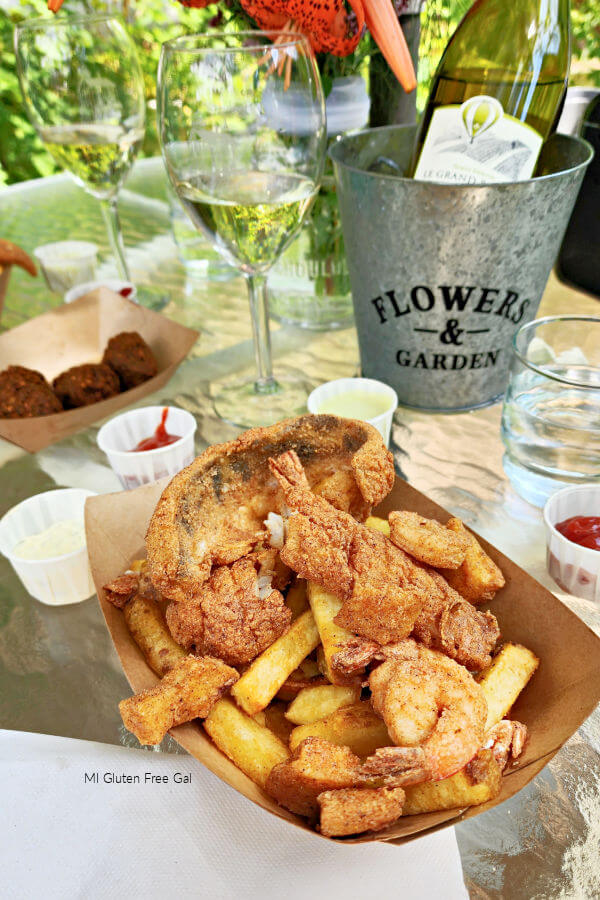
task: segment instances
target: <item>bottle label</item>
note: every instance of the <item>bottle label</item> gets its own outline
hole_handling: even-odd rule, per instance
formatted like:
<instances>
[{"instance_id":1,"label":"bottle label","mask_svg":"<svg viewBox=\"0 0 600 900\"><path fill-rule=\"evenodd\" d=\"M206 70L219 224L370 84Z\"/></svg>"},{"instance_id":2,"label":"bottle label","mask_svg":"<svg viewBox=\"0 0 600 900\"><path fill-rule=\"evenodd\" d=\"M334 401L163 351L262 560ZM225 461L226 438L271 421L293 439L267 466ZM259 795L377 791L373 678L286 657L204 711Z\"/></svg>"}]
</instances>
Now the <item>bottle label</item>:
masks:
<instances>
[{"instance_id":1,"label":"bottle label","mask_svg":"<svg viewBox=\"0 0 600 900\"><path fill-rule=\"evenodd\" d=\"M542 137L531 127L504 112L502 104L495 98L480 94L460 104L438 107L433 114L415 173L415 179L451 183L477 184L495 182L511 182L525 180L532 176L543 141Z\"/></svg>"}]
</instances>

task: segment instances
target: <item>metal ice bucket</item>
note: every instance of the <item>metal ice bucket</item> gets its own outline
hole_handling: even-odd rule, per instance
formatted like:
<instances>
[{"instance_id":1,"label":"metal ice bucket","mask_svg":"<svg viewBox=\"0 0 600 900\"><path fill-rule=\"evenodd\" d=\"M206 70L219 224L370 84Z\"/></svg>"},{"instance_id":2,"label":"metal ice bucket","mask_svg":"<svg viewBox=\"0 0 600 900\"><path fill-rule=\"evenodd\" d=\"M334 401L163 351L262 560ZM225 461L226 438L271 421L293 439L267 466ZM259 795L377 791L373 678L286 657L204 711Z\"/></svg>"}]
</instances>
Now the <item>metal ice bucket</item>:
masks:
<instances>
[{"instance_id":1,"label":"metal ice bucket","mask_svg":"<svg viewBox=\"0 0 600 900\"><path fill-rule=\"evenodd\" d=\"M555 134L543 148L539 176L524 182L471 186L421 182L399 176L408 166L417 129L413 126L390 126L343 137L329 150L334 166L358 332L363 376L385 381L396 389L401 404L424 409L447 411L470 409L497 401L503 394L508 380L512 337L521 325L534 318L587 167L594 153L589 144L578 138Z\"/></svg>"}]
</instances>

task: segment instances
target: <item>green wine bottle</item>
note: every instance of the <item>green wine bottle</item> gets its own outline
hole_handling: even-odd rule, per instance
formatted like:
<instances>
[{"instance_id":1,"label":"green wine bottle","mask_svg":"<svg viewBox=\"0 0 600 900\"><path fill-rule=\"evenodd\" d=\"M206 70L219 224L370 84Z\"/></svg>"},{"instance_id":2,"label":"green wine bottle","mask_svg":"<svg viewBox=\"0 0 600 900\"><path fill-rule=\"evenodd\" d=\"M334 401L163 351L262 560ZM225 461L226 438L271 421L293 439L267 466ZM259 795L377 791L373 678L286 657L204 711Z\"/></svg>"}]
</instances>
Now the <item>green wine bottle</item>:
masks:
<instances>
[{"instance_id":1,"label":"green wine bottle","mask_svg":"<svg viewBox=\"0 0 600 900\"><path fill-rule=\"evenodd\" d=\"M474 184L525 180L532 176L543 143L556 125L567 83L571 53L570 0L476 0L459 25L446 48L437 70L418 134L411 172L416 179L440 182Z\"/></svg>"}]
</instances>

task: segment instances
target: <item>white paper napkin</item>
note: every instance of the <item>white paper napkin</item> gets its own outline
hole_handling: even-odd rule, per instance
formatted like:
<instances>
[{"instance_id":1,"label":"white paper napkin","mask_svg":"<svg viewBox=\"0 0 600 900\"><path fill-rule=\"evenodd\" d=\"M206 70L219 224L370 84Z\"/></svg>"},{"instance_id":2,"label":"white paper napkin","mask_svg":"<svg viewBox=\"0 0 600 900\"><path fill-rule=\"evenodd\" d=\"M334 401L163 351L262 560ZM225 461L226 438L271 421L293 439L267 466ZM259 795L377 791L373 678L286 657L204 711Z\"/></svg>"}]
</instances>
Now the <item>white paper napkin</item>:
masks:
<instances>
[{"instance_id":1,"label":"white paper napkin","mask_svg":"<svg viewBox=\"0 0 600 900\"><path fill-rule=\"evenodd\" d=\"M379 843L367 845L334 845L279 821L238 794L189 756L161 754L74 739L0 730L0 851L3 897L47 900L77 898L205 898L212 900L245 900L279 898L283 900L342 900L387 898L463 900L467 898L454 831L452 827L398 847ZM105 776L139 776L139 783L106 783ZM175 783L176 774L191 777L191 783ZM167 776L168 782L148 782L149 776ZM98 784L88 779L98 772Z\"/></svg>"}]
</instances>

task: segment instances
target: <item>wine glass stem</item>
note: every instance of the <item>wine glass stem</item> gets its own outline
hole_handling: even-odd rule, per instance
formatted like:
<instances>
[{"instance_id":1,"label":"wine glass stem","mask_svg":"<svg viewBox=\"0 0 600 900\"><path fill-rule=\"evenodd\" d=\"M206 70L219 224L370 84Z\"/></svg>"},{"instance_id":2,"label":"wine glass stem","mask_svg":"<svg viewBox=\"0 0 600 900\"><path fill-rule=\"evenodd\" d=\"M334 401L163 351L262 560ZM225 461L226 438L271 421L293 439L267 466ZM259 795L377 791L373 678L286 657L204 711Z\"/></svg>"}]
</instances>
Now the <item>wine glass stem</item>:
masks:
<instances>
[{"instance_id":1,"label":"wine glass stem","mask_svg":"<svg viewBox=\"0 0 600 900\"><path fill-rule=\"evenodd\" d=\"M101 208L108 235L111 248L116 262L118 274L120 278L126 281L131 280L126 260L124 244L119 219L117 207L117 201L116 196L112 198L104 198L100 200Z\"/></svg>"},{"instance_id":2,"label":"wine glass stem","mask_svg":"<svg viewBox=\"0 0 600 900\"><path fill-rule=\"evenodd\" d=\"M266 275L261 274L245 275L247 281L253 333L256 365L258 376L255 382L255 389L257 393L267 394L275 392L280 388L273 376L269 322Z\"/></svg>"}]
</instances>

